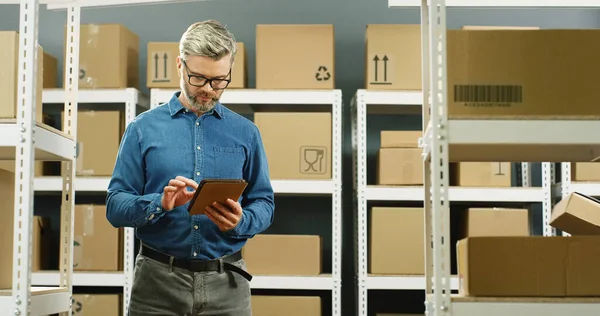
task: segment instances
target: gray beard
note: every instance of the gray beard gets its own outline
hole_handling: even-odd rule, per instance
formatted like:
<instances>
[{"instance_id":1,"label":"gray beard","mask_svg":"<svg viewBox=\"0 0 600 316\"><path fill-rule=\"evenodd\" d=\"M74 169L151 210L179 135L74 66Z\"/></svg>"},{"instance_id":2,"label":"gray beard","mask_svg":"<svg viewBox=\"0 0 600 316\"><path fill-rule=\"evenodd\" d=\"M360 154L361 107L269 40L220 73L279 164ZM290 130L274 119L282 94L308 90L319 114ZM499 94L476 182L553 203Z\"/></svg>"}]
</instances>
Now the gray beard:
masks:
<instances>
[{"instance_id":1,"label":"gray beard","mask_svg":"<svg viewBox=\"0 0 600 316\"><path fill-rule=\"evenodd\" d=\"M191 107L194 111L203 112L201 113L207 112L214 108L214 107L218 101L218 99L214 99L205 103L202 103L198 101L194 95L191 95L190 91L189 91L187 86L184 86L183 92Z\"/></svg>"}]
</instances>

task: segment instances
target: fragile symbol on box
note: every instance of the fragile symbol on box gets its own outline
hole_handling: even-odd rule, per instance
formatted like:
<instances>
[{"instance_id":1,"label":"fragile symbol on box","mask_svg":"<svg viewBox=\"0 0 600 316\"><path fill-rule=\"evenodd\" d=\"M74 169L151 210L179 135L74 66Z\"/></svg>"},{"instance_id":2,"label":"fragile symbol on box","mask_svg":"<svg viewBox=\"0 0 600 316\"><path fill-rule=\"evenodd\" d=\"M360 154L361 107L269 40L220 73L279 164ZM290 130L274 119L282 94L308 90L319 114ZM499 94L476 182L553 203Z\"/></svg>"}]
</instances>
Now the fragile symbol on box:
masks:
<instances>
[{"instance_id":1,"label":"fragile symbol on box","mask_svg":"<svg viewBox=\"0 0 600 316\"><path fill-rule=\"evenodd\" d=\"M380 59L379 55L375 54L373 58L373 66L374 72L373 77L373 81L370 82L370 84L377 85L389 85L393 84L388 80L388 67L390 61L386 53Z\"/></svg>"},{"instance_id":2,"label":"fragile symbol on box","mask_svg":"<svg viewBox=\"0 0 600 316\"><path fill-rule=\"evenodd\" d=\"M326 171L326 165L325 160L327 153L327 148L320 146L302 146L300 149L300 173L305 174L324 174Z\"/></svg>"},{"instance_id":3,"label":"fragile symbol on box","mask_svg":"<svg viewBox=\"0 0 600 316\"><path fill-rule=\"evenodd\" d=\"M169 57L169 52L155 52L153 56L154 64L153 71L152 82L156 83L163 82L170 82L171 80L170 75L169 77L170 71L170 63L172 62Z\"/></svg>"}]
</instances>

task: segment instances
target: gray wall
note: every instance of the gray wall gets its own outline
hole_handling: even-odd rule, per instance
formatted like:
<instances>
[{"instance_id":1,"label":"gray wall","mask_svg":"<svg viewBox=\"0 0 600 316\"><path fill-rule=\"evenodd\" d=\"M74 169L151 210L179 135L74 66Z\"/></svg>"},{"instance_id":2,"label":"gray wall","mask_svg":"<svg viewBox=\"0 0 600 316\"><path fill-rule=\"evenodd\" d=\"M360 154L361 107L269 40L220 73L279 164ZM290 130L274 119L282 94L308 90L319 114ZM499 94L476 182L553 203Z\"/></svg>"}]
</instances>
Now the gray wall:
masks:
<instances>
[{"instance_id":1,"label":"gray wall","mask_svg":"<svg viewBox=\"0 0 600 316\"><path fill-rule=\"evenodd\" d=\"M354 315L354 282L352 194L349 102L355 90L362 87L364 75L364 39L365 25L371 23L419 23L419 9L389 9L385 0L305 0L299 1L285 0L253 0L237 1L229 0L206 2L83 10L82 23L121 23L139 35L141 40L140 54L140 76L143 87L145 82L146 45L148 41L176 41L189 24L199 20L216 19L226 23L238 39L246 43L248 52L249 86L254 87L254 51L255 25L261 23L333 23L335 27L336 45L336 86L344 91L344 156L343 160L344 194L343 257L344 315ZM545 28L597 28L600 24L600 11L589 10L529 9L525 10L449 9L448 24L451 29L467 24L476 25L527 25ZM276 222L270 232L317 233L325 236L325 252L329 253L331 219L329 199L300 200L280 199L278 203ZM63 28L66 16L65 11L48 11L42 7L40 14L40 42L46 51L60 58L63 54ZM370 117L368 125L374 128L369 133L369 174L374 175L374 155L379 144L378 133L379 129L420 129L421 122L419 117ZM386 310L422 312L423 293L394 292L373 294L370 307L377 306L380 312ZM18 5L2 5L0 9L0 30L18 30ZM326 257L326 269L330 272L330 257ZM37 205L45 204L43 199L36 199ZM36 207L36 212L47 212L41 207ZM101 197L91 197L92 200L103 201ZM327 303L326 315L330 309ZM304 227L299 222L307 223Z\"/></svg>"}]
</instances>

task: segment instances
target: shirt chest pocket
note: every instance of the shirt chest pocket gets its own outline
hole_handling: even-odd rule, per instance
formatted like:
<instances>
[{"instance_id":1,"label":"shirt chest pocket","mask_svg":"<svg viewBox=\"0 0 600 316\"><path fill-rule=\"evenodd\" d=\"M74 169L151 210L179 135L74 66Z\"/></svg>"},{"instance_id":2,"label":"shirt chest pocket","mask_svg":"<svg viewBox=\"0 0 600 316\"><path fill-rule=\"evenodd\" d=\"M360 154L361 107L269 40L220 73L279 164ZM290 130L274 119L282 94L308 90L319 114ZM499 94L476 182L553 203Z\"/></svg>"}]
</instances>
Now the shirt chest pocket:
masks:
<instances>
[{"instance_id":1,"label":"shirt chest pocket","mask_svg":"<svg viewBox=\"0 0 600 316\"><path fill-rule=\"evenodd\" d=\"M209 164L212 168L210 173L221 179L239 179L243 178L243 170L246 159L246 154L244 148L240 147L231 147L213 146L212 158Z\"/></svg>"}]
</instances>

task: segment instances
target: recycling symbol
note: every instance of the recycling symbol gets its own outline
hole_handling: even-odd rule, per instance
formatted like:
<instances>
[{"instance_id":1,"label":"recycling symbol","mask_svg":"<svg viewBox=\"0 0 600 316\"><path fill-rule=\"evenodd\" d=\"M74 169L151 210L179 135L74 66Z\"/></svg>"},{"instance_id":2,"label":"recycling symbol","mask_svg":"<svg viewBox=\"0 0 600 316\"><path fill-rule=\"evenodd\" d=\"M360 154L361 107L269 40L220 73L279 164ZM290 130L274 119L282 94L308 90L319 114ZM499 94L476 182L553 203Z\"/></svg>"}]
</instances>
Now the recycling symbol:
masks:
<instances>
[{"instance_id":1,"label":"recycling symbol","mask_svg":"<svg viewBox=\"0 0 600 316\"><path fill-rule=\"evenodd\" d=\"M326 66L320 66L315 76L316 80L321 81L326 81L330 79L331 77L331 75Z\"/></svg>"}]
</instances>

